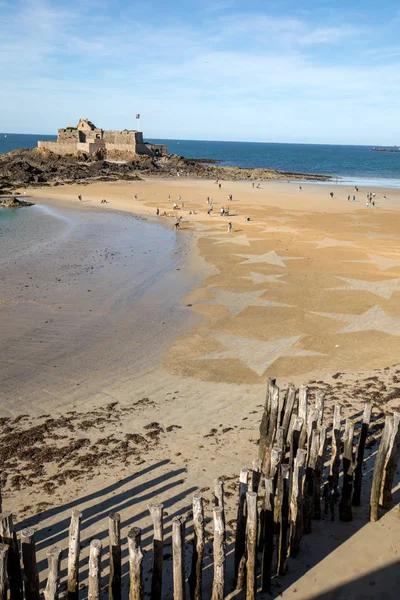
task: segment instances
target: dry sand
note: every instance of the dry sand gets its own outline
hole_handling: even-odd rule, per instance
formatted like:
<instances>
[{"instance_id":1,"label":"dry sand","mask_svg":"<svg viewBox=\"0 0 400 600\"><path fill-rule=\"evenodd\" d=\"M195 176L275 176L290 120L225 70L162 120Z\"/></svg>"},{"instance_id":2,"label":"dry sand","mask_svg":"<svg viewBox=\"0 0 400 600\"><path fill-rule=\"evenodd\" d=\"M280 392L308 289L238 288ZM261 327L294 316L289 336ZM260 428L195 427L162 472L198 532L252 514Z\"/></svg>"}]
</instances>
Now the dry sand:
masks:
<instances>
[{"instance_id":1,"label":"dry sand","mask_svg":"<svg viewBox=\"0 0 400 600\"><path fill-rule=\"evenodd\" d=\"M34 201L90 214L94 211L122 211L154 216L157 207L169 214L158 219L172 227L176 212L184 217L177 239L197 239L198 250L188 242L193 262L181 261L189 278L205 277L181 302L198 318L177 334L162 354L161 363L132 374L128 364L107 384L88 373L77 396L66 393L29 408L29 418L5 421L5 448L17 434L27 442L37 436L37 447L46 451L24 456L18 447L13 450L19 460L7 457L4 505L29 522L32 514L38 511L40 550L56 542L65 547L70 509L75 505L84 508L84 557L91 536L106 536L106 515L113 510L121 511L125 531L133 524L143 526L145 545L151 540L146 506L149 501L165 501L168 536L172 517L188 511L192 493L199 488L210 502L213 478L227 476L228 523L233 520L238 471L257 457L257 440L266 376L275 376L283 384L290 380L297 384L313 380L312 387L326 389L329 419L334 402L343 404L346 415L357 415L365 398L374 401L376 418L381 418L380 410L400 408L399 368L386 369L398 362L400 319L398 308L400 285L400 191L360 189L355 203L346 200L354 191L341 186L305 185L263 182L260 189L253 189L249 183L222 182L222 189L208 181L149 180L140 182L70 186L30 191ZM339 597L336 588L342 586L341 598L376 598L395 598L396 580L393 564L399 557L400 521L395 509L376 525L366 525L369 472L366 478L364 502L351 524L320 522L313 534L305 539L301 555L290 563L288 576L275 582L274 594L297 599ZM365 198L368 191L376 192L376 209L365 210ZM73 352L65 322L64 353ZM180 195L185 209L174 212L173 203ZM39 395L52 380L52 373L33 394ZM213 216L207 216L207 195L213 198ZM220 206L230 207L231 217L219 217ZM15 415L19 410L10 394L8 401ZM26 479L15 480L24 464ZM39 368L45 357L32 358ZM103 343L108 343L109 330L105 329ZM226 232L229 220L233 225L233 233ZM21 329L19 343L24 344L24 333ZM371 444L371 460L377 447ZM206 580L213 570L206 568Z\"/></svg>"}]
</instances>

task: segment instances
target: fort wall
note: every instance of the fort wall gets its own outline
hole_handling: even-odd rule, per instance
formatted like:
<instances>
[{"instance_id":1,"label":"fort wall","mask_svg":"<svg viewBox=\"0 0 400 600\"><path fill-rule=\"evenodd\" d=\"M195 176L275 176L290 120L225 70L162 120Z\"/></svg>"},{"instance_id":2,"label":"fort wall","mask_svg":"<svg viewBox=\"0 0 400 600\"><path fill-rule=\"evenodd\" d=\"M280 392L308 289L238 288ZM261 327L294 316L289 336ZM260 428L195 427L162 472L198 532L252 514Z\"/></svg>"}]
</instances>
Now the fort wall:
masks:
<instances>
[{"instance_id":1,"label":"fort wall","mask_svg":"<svg viewBox=\"0 0 400 600\"><path fill-rule=\"evenodd\" d=\"M38 141L38 149L45 149L58 154L62 155L75 153L77 150L77 145L76 141L74 142L69 142L47 141Z\"/></svg>"}]
</instances>

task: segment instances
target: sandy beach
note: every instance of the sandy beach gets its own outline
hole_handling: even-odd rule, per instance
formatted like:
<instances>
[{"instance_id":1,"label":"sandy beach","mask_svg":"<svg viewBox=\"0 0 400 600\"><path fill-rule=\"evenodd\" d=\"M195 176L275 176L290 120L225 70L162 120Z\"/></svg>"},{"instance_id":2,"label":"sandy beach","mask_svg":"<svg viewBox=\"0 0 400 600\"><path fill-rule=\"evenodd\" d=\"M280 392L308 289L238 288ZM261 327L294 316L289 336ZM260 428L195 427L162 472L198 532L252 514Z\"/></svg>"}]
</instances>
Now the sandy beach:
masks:
<instances>
[{"instance_id":1,"label":"sandy beach","mask_svg":"<svg viewBox=\"0 0 400 600\"><path fill-rule=\"evenodd\" d=\"M38 538L43 570L45 549L56 542L65 548L71 507L79 506L85 510L83 553L87 557L88 543L93 535L106 537L106 516L113 510L123 514L123 530L141 522L145 547L150 541L150 521L146 508L148 502L163 501L167 510L167 536L173 516L189 512L192 493L200 489L211 504L213 478L226 476L228 523L234 519L238 472L257 458L257 440L267 377L277 377L279 385L309 383L311 393L324 388L329 419L335 402L342 403L345 415L357 415L366 399L372 400L379 423L384 410L400 410L398 354L400 330L400 190L349 188L335 184L325 185L263 182L258 189L249 183L221 181L221 189L211 181L150 180L127 183L102 183L27 190L27 197L74 220L74 233L68 243L47 251L45 274L32 256L17 265L0 265L1 290L0 320L5 336L1 406L3 448L9 447L13 439L32 440L37 451L27 455L22 444L3 454L3 506L11 507L23 525L32 524L41 530ZM328 592L357 579L361 583L342 597L351 598L375 585L385 592L385 572L370 578L372 566L391 569L400 551L400 521L394 508L376 526L367 524L368 484L354 521L334 529L328 521L320 522L296 561L290 561L290 576L275 582L274 596L300 599L337 597ZM151 282L146 279L146 260L135 258L142 252L161 252L160 265ZM135 233L134 215L149 219L147 226L164 230L149 241ZM366 193L375 193L376 208L366 208ZM35 291L24 288L27 276L38 282ZM369 553L349 561L367 542ZM206 197L212 197L214 210L208 215ZM183 217L178 231L173 231L176 215ZM104 531L98 532L98 519L104 517ZM221 207L229 208L229 216L220 216ZM371 444L369 458L377 451Z\"/></svg>"}]
</instances>

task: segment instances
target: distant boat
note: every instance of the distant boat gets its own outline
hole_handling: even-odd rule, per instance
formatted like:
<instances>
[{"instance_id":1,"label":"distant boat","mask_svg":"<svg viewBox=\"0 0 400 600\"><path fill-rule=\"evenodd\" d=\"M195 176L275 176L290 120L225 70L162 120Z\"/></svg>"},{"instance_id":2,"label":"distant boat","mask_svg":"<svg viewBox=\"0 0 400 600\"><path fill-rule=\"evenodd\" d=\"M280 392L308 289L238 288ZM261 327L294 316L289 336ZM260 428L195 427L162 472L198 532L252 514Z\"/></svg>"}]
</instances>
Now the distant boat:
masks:
<instances>
[{"instance_id":1,"label":"distant boat","mask_svg":"<svg viewBox=\"0 0 400 600\"><path fill-rule=\"evenodd\" d=\"M6 138L7 136L5 133L4 137Z\"/></svg>"}]
</instances>

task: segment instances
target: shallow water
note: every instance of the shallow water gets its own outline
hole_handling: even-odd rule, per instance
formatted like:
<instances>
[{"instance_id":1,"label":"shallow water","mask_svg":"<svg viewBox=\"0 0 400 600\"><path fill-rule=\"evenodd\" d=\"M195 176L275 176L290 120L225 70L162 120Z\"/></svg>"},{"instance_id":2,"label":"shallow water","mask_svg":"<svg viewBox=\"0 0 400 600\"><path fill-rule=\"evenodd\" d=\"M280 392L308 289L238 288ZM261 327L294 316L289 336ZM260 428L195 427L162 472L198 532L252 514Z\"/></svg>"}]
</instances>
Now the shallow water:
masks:
<instances>
[{"instance_id":1,"label":"shallow water","mask_svg":"<svg viewBox=\"0 0 400 600\"><path fill-rule=\"evenodd\" d=\"M1 213L0 238L0 324L2 332L0 343L3 371L0 404L3 413L13 412L15 399L19 410L38 408L50 397L52 406L64 406L67 401L82 402L103 393L106 387L118 386L119 382L146 372L157 366L170 341L198 318L182 307L181 300L192 288L194 281L186 260L191 248L191 237L127 214L95 211L68 212L36 206Z\"/></svg>"}]
</instances>

